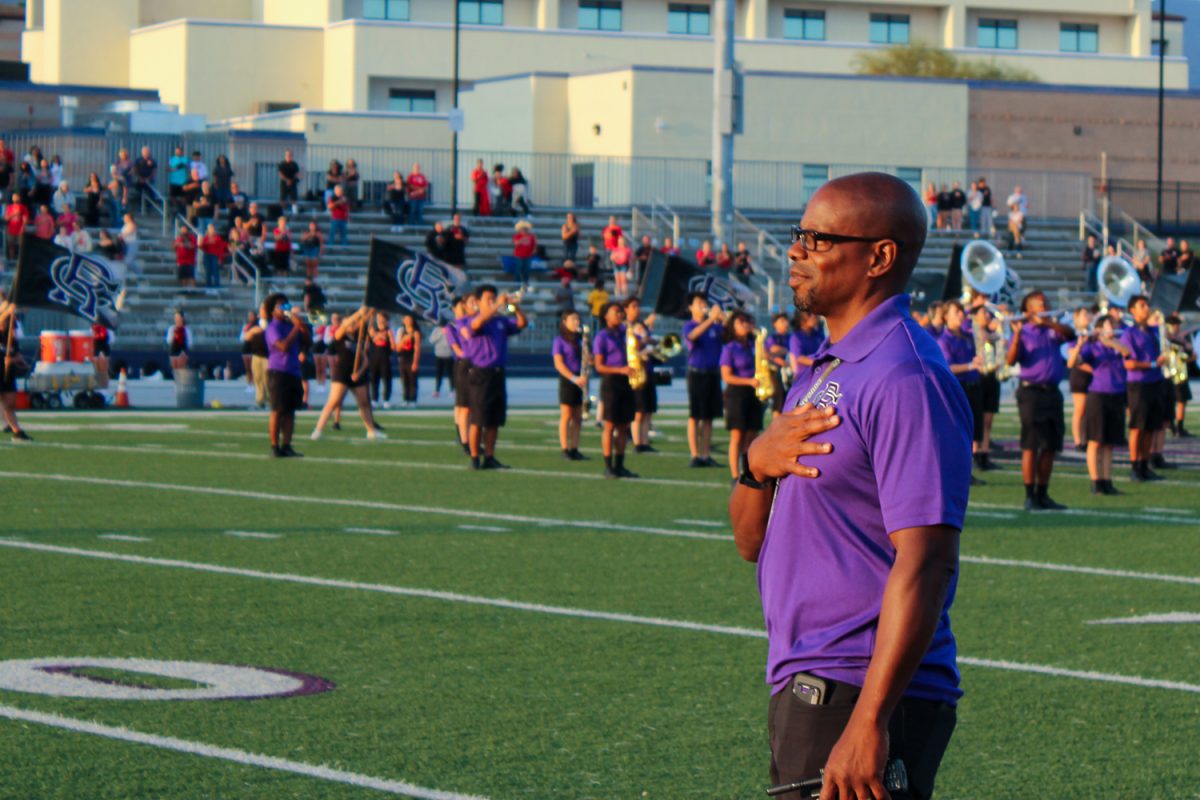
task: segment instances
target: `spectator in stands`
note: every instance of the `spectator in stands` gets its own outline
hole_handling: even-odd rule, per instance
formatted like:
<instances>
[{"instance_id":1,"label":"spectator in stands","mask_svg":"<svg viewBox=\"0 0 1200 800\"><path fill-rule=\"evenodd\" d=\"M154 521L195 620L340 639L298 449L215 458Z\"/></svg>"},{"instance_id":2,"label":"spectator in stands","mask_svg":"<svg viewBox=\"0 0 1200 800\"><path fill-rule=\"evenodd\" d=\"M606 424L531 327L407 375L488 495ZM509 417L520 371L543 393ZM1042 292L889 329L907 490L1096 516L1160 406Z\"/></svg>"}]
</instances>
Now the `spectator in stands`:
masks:
<instances>
[{"instance_id":1,"label":"spectator in stands","mask_svg":"<svg viewBox=\"0 0 1200 800\"><path fill-rule=\"evenodd\" d=\"M279 199L282 206L289 204L295 205L298 201L299 195L299 183L302 175L302 171L299 165L294 159L292 149L286 149L283 160L276 166L279 178Z\"/></svg>"},{"instance_id":2,"label":"spectator in stands","mask_svg":"<svg viewBox=\"0 0 1200 800\"><path fill-rule=\"evenodd\" d=\"M423 210L429 196L429 183L427 177L423 174L420 163L414 163L406 180L407 194L411 220L418 225L423 224Z\"/></svg>"},{"instance_id":3,"label":"spectator in stands","mask_svg":"<svg viewBox=\"0 0 1200 800\"><path fill-rule=\"evenodd\" d=\"M107 201L111 227L119 224L123 215L123 199L125 195L125 188L116 165L112 165L110 169L109 180L106 186L106 193L105 198Z\"/></svg>"},{"instance_id":4,"label":"spectator in stands","mask_svg":"<svg viewBox=\"0 0 1200 800\"><path fill-rule=\"evenodd\" d=\"M559 287L555 289L554 298L556 313L560 315L564 313L574 312L575 308L575 295L570 276L563 275Z\"/></svg>"},{"instance_id":5,"label":"spectator in stands","mask_svg":"<svg viewBox=\"0 0 1200 800\"><path fill-rule=\"evenodd\" d=\"M38 206L38 211L33 223L34 235L44 240L52 240L55 234L56 224L53 216L48 205L43 204Z\"/></svg>"},{"instance_id":6,"label":"spectator in stands","mask_svg":"<svg viewBox=\"0 0 1200 800\"><path fill-rule=\"evenodd\" d=\"M517 273L522 289L527 289L530 284L530 271L533 257L537 248L537 240L531 223L526 220L522 220L516 223L513 239L513 256L516 261Z\"/></svg>"},{"instance_id":7,"label":"spectator in stands","mask_svg":"<svg viewBox=\"0 0 1200 800\"><path fill-rule=\"evenodd\" d=\"M979 221L980 211L982 204L982 195L979 189L979 185L978 181L971 181L966 195L967 203L965 211L966 213L966 228L972 230L979 230Z\"/></svg>"},{"instance_id":8,"label":"spectator in stands","mask_svg":"<svg viewBox=\"0 0 1200 800\"><path fill-rule=\"evenodd\" d=\"M208 223L215 219L218 205L216 196L209 181L205 180L201 184L200 192L189 207L188 220L200 230L204 230Z\"/></svg>"},{"instance_id":9,"label":"spectator in stands","mask_svg":"<svg viewBox=\"0 0 1200 800\"><path fill-rule=\"evenodd\" d=\"M144 206L144 194L149 193L153 196L153 188L157 175L158 166L148 146L143 146L139 157L135 162L132 169L134 191L140 203Z\"/></svg>"},{"instance_id":10,"label":"spectator in stands","mask_svg":"<svg viewBox=\"0 0 1200 800\"><path fill-rule=\"evenodd\" d=\"M604 282L603 278L597 277L593 283L593 288L588 295L586 300L592 317L592 331L595 332L601 330L601 317L604 308L609 301L610 296L604 286Z\"/></svg>"},{"instance_id":11,"label":"spectator in stands","mask_svg":"<svg viewBox=\"0 0 1200 800\"><path fill-rule=\"evenodd\" d=\"M79 218L72 206L67 206L61 213L57 215L57 222L61 225L66 225L69 231L73 233L79 226Z\"/></svg>"},{"instance_id":12,"label":"spectator in stands","mask_svg":"<svg viewBox=\"0 0 1200 800\"><path fill-rule=\"evenodd\" d=\"M462 223L461 214L456 213L452 215L451 225L446 231L446 260L448 264L466 269L466 249L471 235L469 230Z\"/></svg>"},{"instance_id":13,"label":"spectator in stands","mask_svg":"<svg viewBox=\"0 0 1200 800\"><path fill-rule=\"evenodd\" d=\"M30 213L19 192L14 192L11 196L11 201L5 209L6 255L9 260L15 261L18 255L20 238L30 220Z\"/></svg>"},{"instance_id":14,"label":"spectator in stands","mask_svg":"<svg viewBox=\"0 0 1200 800\"><path fill-rule=\"evenodd\" d=\"M1025 215L1019 202L1013 202L1009 207L1007 222L1009 231L1010 249L1017 252L1018 258L1024 245L1024 235Z\"/></svg>"},{"instance_id":15,"label":"spectator in stands","mask_svg":"<svg viewBox=\"0 0 1200 800\"><path fill-rule=\"evenodd\" d=\"M660 250L664 255L677 257L680 255L680 251L678 247L676 247L671 237L664 237L663 244Z\"/></svg>"},{"instance_id":16,"label":"spectator in stands","mask_svg":"<svg viewBox=\"0 0 1200 800\"><path fill-rule=\"evenodd\" d=\"M330 226L329 242L332 247L340 242L343 246L347 244L347 236L348 222L350 215L350 208L341 183L334 186L333 193L328 202L328 207L330 215Z\"/></svg>"},{"instance_id":17,"label":"spectator in stands","mask_svg":"<svg viewBox=\"0 0 1200 800\"><path fill-rule=\"evenodd\" d=\"M716 261L716 255L713 250L711 240L705 240L702 244L701 248L695 253L695 259L697 266L704 268L714 265Z\"/></svg>"},{"instance_id":18,"label":"spectator in stands","mask_svg":"<svg viewBox=\"0 0 1200 800\"><path fill-rule=\"evenodd\" d=\"M530 206L528 202L528 184L520 169L514 166L509 177L509 182L511 189L513 214L515 215L519 212L527 217L530 212Z\"/></svg>"},{"instance_id":19,"label":"spectator in stands","mask_svg":"<svg viewBox=\"0 0 1200 800\"><path fill-rule=\"evenodd\" d=\"M992 193L985 177L981 176L977 182L980 195L980 206L979 229L985 237L994 237L995 231L993 216L994 212Z\"/></svg>"},{"instance_id":20,"label":"spectator in stands","mask_svg":"<svg viewBox=\"0 0 1200 800\"><path fill-rule=\"evenodd\" d=\"M36 182L35 196L37 205L48 205L51 203L54 190L56 184L54 183L48 160L43 159L35 172Z\"/></svg>"},{"instance_id":21,"label":"spectator in stands","mask_svg":"<svg viewBox=\"0 0 1200 800\"><path fill-rule=\"evenodd\" d=\"M114 236L106 229L101 228L99 234L99 240L97 248L102 255L111 261L119 262L123 260L124 252L124 246L119 236Z\"/></svg>"},{"instance_id":22,"label":"spectator in stands","mask_svg":"<svg viewBox=\"0 0 1200 800\"><path fill-rule=\"evenodd\" d=\"M313 314L322 312L328 303L327 298L321 286L311 277L306 277L304 281L303 296L303 306L306 312Z\"/></svg>"},{"instance_id":23,"label":"spectator in stands","mask_svg":"<svg viewBox=\"0 0 1200 800\"><path fill-rule=\"evenodd\" d=\"M20 165L17 177L17 189L25 200L31 202L35 199L36 193L36 177L33 168L24 160Z\"/></svg>"},{"instance_id":24,"label":"spectator in stands","mask_svg":"<svg viewBox=\"0 0 1200 800\"><path fill-rule=\"evenodd\" d=\"M50 174L52 186L57 186L62 182L64 174L64 169L61 157L57 154L52 157L50 164Z\"/></svg>"},{"instance_id":25,"label":"spectator in stands","mask_svg":"<svg viewBox=\"0 0 1200 800\"><path fill-rule=\"evenodd\" d=\"M471 176L474 191L473 210L473 216L490 216L492 211L489 189L489 178L482 159L478 159Z\"/></svg>"},{"instance_id":26,"label":"spectator in stands","mask_svg":"<svg viewBox=\"0 0 1200 800\"><path fill-rule=\"evenodd\" d=\"M189 227L184 226L180 230L179 234L174 241L177 271L177 279L180 286L186 288L195 287L195 273L197 253L197 242L195 236Z\"/></svg>"},{"instance_id":27,"label":"spectator in stands","mask_svg":"<svg viewBox=\"0 0 1200 800\"><path fill-rule=\"evenodd\" d=\"M1006 205L1010 207L1016 204L1019 208L1023 220L1028 216L1028 197L1024 194L1021 185L1016 185L1013 192L1007 199Z\"/></svg>"},{"instance_id":28,"label":"spectator in stands","mask_svg":"<svg viewBox=\"0 0 1200 800\"><path fill-rule=\"evenodd\" d=\"M236 174L227 156L221 154L217 158L212 171L211 181L217 208L228 208L232 202L232 193L233 179Z\"/></svg>"},{"instance_id":29,"label":"spectator in stands","mask_svg":"<svg viewBox=\"0 0 1200 800\"><path fill-rule=\"evenodd\" d=\"M174 149L174 153L169 160L168 167L168 197L178 214L184 206L183 195L183 187L188 182L190 173L188 160L184 154L182 147L177 145Z\"/></svg>"},{"instance_id":30,"label":"spectator in stands","mask_svg":"<svg viewBox=\"0 0 1200 800\"><path fill-rule=\"evenodd\" d=\"M635 277L635 281L640 279L645 273L655 249L650 235L644 235L639 246L634 255L637 268Z\"/></svg>"},{"instance_id":31,"label":"spectator in stands","mask_svg":"<svg viewBox=\"0 0 1200 800\"><path fill-rule=\"evenodd\" d=\"M725 269L732 269L734 260L733 255L729 248L728 244L723 242L720 247L717 253L715 263L718 268Z\"/></svg>"},{"instance_id":32,"label":"spectator in stands","mask_svg":"<svg viewBox=\"0 0 1200 800\"><path fill-rule=\"evenodd\" d=\"M618 298L625 298L628 293L628 286L629 272L633 265L633 252L624 236L620 236L617 245L610 253L610 261L613 267L615 283L615 293Z\"/></svg>"},{"instance_id":33,"label":"spectator in stands","mask_svg":"<svg viewBox=\"0 0 1200 800\"><path fill-rule=\"evenodd\" d=\"M1194 252L1190 250L1189 243L1185 240L1181 240L1179 244L1179 252L1176 270L1177 274L1183 275L1187 274L1193 265Z\"/></svg>"},{"instance_id":34,"label":"spectator in stands","mask_svg":"<svg viewBox=\"0 0 1200 800\"><path fill-rule=\"evenodd\" d=\"M587 279L591 282L601 278L601 271L603 267L603 260L594 244L589 244L589 253L585 262L585 268Z\"/></svg>"},{"instance_id":35,"label":"spectator in stands","mask_svg":"<svg viewBox=\"0 0 1200 800\"><path fill-rule=\"evenodd\" d=\"M331 161L325 176L325 188L323 201L327 206L332 197L336 188L344 185L344 170L342 164L336 159Z\"/></svg>"},{"instance_id":36,"label":"spectator in stands","mask_svg":"<svg viewBox=\"0 0 1200 800\"><path fill-rule=\"evenodd\" d=\"M752 276L753 268L751 256L744 241L738 243L737 250L734 260L734 273L748 280Z\"/></svg>"},{"instance_id":37,"label":"spectator in stands","mask_svg":"<svg viewBox=\"0 0 1200 800\"><path fill-rule=\"evenodd\" d=\"M93 243L90 235L84 227L76 227L71 233L73 240L71 248L76 252L85 253L91 252L93 248Z\"/></svg>"},{"instance_id":38,"label":"spectator in stands","mask_svg":"<svg viewBox=\"0 0 1200 800\"><path fill-rule=\"evenodd\" d=\"M360 188L361 176L355 159L348 159L344 175L343 182L347 199L351 206L352 210L358 210L360 207Z\"/></svg>"},{"instance_id":39,"label":"spectator in stands","mask_svg":"<svg viewBox=\"0 0 1200 800\"><path fill-rule=\"evenodd\" d=\"M183 311L175 311L173 325L169 327L166 336L166 343L169 349L169 362L172 370L175 371L188 368L189 354L192 344L192 337L190 329L186 323L186 318Z\"/></svg>"},{"instance_id":40,"label":"spectator in stands","mask_svg":"<svg viewBox=\"0 0 1200 800\"><path fill-rule=\"evenodd\" d=\"M1171 237L1168 237L1162 250L1159 255L1159 275L1172 275L1176 274L1178 265L1180 251L1176 246L1175 240Z\"/></svg>"},{"instance_id":41,"label":"spectator in stands","mask_svg":"<svg viewBox=\"0 0 1200 800\"><path fill-rule=\"evenodd\" d=\"M938 192L936 186L933 182L929 182L927 185L923 195L923 199L929 218L929 225L932 229L937 227L938 207Z\"/></svg>"},{"instance_id":42,"label":"spectator in stands","mask_svg":"<svg viewBox=\"0 0 1200 800\"><path fill-rule=\"evenodd\" d=\"M69 184L65 181L61 181L52 198L51 204L54 214L57 216L61 215L68 210L74 211L76 201L74 193L70 191Z\"/></svg>"},{"instance_id":43,"label":"spectator in stands","mask_svg":"<svg viewBox=\"0 0 1200 800\"><path fill-rule=\"evenodd\" d=\"M952 204L952 196L949 188L947 184L943 183L940 190L937 195L936 203L937 215L937 230L948 230L950 227L950 216Z\"/></svg>"},{"instance_id":44,"label":"spectator in stands","mask_svg":"<svg viewBox=\"0 0 1200 800\"><path fill-rule=\"evenodd\" d=\"M606 254L611 254L612 250L617 247L618 241L624 234L623 228L619 225L615 216L610 216L607 226L602 231L603 244Z\"/></svg>"},{"instance_id":45,"label":"spectator in stands","mask_svg":"<svg viewBox=\"0 0 1200 800\"><path fill-rule=\"evenodd\" d=\"M138 228L131 213L125 213L124 218L124 224L120 232L119 236L123 245L124 259L127 269L136 275L141 276L141 268L137 261L139 246Z\"/></svg>"},{"instance_id":46,"label":"spectator in stands","mask_svg":"<svg viewBox=\"0 0 1200 800\"><path fill-rule=\"evenodd\" d=\"M493 214L498 215L506 214L510 211L511 187L504 173L502 164L495 164L492 171L490 190Z\"/></svg>"},{"instance_id":47,"label":"spectator in stands","mask_svg":"<svg viewBox=\"0 0 1200 800\"><path fill-rule=\"evenodd\" d=\"M96 172L91 172L84 190L85 200L84 224L89 227L99 227L101 202L105 191Z\"/></svg>"},{"instance_id":48,"label":"spectator in stands","mask_svg":"<svg viewBox=\"0 0 1200 800\"><path fill-rule=\"evenodd\" d=\"M1098 290L1098 284L1097 267L1102 257L1095 235L1089 234L1081 252L1081 260L1087 292L1095 294Z\"/></svg>"},{"instance_id":49,"label":"spectator in stands","mask_svg":"<svg viewBox=\"0 0 1200 800\"><path fill-rule=\"evenodd\" d=\"M300 247L305 266L306 277L313 279L317 277L321 257L323 256L325 239L319 230L318 223L314 220L308 223L308 228L301 238Z\"/></svg>"},{"instance_id":50,"label":"spectator in stands","mask_svg":"<svg viewBox=\"0 0 1200 800\"><path fill-rule=\"evenodd\" d=\"M67 250L74 250L75 241L72 233L68 226L64 225L58 225L57 232L53 239L53 243Z\"/></svg>"},{"instance_id":51,"label":"spectator in stands","mask_svg":"<svg viewBox=\"0 0 1200 800\"><path fill-rule=\"evenodd\" d=\"M206 288L215 289L220 288L220 278L222 267L229 254L229 247L224 238L218 233L215 224L210 224L206 227L204 235L200 242L199 247L203 254L203 260L206 284Z\"/></svg>"},{"instance_id":52,"label":"spectator in stands","mask_svg":"<svg viewBox=\"0 0 1200 800\"><path fill-rule=\"evenodd\" d=\"M198 176L199 181L203 181L209 179L209 171L203 159L201 152L197 150L192 152L189 164L189 172L194 175Z\"/></svg>"},{"instance_id":53,"label":"spectator in stands","mask_svg":"<svg viewBox=\"0 0 1200 800\"><path fill-rule=\"evenodd\" d=\"M273 246L271 259L273 268L277 276L287 276L290 271L291 249L291 234L285 217L280 216L272 233Z\"/></svg>"},{"instance_id":54,"label":"spectator in stands","mask_svg":"<svg viewBox=\"0 0 1200 800\"><path fill-rule=\"evenodd\" d=\"M264 216L260 213L257 202L251 202L248 211L248 215L245 219L242 230L243 238L247 239L252 249L257 248L260 252L264 247L267 230L267 226Z\"/></svg>"},{"instance_id":55,"label":"spectator in stands","mask_svg":"<svg viewBox=\"0 0 1200 800\"><path fill-rule=\"evenodd\" d=\"M425 246L428 254L439 260L445 260L447 249L447 236L442 221L436 221L432 229L427 234L425 240Z\"/></svg>"},{"instance_id":56,"label":"spectator in stands","mask_svg":"<svg viewBox=\"0 0 1200 800\"><path fill-rule=\"evenodd\" d=\"M1131 264L1138 273L1142 283L1142 294L1149 294L1154 282L1154 275L1152 269L1152 259L1144 239L1139 239L1131 258Z\"/></svg>"},{"instance_id":57,"label":"spectator in stands","mask_svg":"<svg viewBox=\"0 0 1200 800\"><path fill-rule=\"evenodd\" d=\"M567 212L565 221L561 227L561 238L564 249L564 260L575 261L577 258L580 229L575 213Z\"/></svg>"},{"instance_id":58,"label":"spectator in stands","mask_svg":"<svg viewBox=\"0 0 1200 800\"><path fill-rule=\"evenodd\" d=\"M403 175L400 171L394 171L392 182L387 186L384 208L385 212L390 215L392 223L392 232L398 232L402 230L406 220L406 188Z\"/></svg>"},{"instance_id":59,"label":"spectator in stands","mask_svg":"<svg viewBox=\"0 0 1200 800\"><path fill-rule=\"evenodd\" d=\"M8 197L13 179L15 167L13 159L5 156L5 153L12 154L11 150L7 149L2 139L0 139L0 198Z\"/></svg>"},{"instance_id":60,"label":"spectator in stands","mask_svg":"<svg viewBox=\"0 0 1200 800\"><path fill-rule=\"evenodd\" d=\"M967 196L962 190L960 182L954 180L950 193L950 226L953 231L961 231L963 227L963 220L964 210L967 204Z\"/></svg>"},{"instance_id":61,"label":"spectator in stands","mask_svg":"<svg viewBox=\"0 0 1200 800\"><path fill-rule=\"evenodd\" d=\"M118 153L118 157L114 165L117 177L121 186L121 192L120 199L123 209L130 205L130 193L135 184L134 162L127 149L121 148Z\"/></svg>"},{"instance_id":62,"label":"spectator in stands","mask_svg":"<svg viewBox=\"0 0 1200 800\"><path fill-rule=\"evenodd\" d=\"M234 219L240 217L244 218L249 216L249 199L245 192L242 191L237 181L235 180L230 183L230 200L228 208L228 216L231 224Z\"/></svg>"},{"instance_id":63,"label":"spectator in stands","mask_svg":"<svg viewBox=\"0 0 1200 800\"><path fill-rule=\"evenodd\" d=\"M28 164L32 170L36 170L43 158L42 152L39 146L35 144L30 147L28 152L23 161Z\"/></svg>"},{"instance_id":64,"label":"spectator in stands","mask_svg":"<svg viewBox=\"0 0 1200 800\"><path fill-rule=\"evenodd\" d=\"M239 217L226 235L229 248L231 260L236 260L239 253L245 258L253 262L251 250L250 239L245 232L244 221Z\"/></svg>"}]
</instances>

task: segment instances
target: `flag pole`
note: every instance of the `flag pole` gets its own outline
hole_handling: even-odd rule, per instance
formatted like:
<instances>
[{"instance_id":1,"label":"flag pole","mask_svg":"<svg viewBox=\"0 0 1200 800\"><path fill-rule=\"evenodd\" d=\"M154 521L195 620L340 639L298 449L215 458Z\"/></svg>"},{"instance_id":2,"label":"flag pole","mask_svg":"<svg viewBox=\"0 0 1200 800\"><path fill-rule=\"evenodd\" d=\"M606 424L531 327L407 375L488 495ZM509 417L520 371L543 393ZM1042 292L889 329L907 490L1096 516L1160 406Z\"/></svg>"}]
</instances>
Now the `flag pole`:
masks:
<instances>
[{"instance_id":1,"label":"flag pole","mask_svg":"<svg viewBox=\"0 0 1200 800\"><path fill-rule=\"evenodd\" d=\"M364 342L366 326L369 320L369 314L364 314L363 318L360 322L356 346L354 365L353 366L351 376L352 381L357 380L357 376L359 372L360 361L364 348ZM365 305L361 310L365 312L367 309Z\"/></svg>"},{"instance_id":2,"label":"flag pole","mask_svg":"<svg viewBox=\"0 0 1200 800\"><path fill-rule=\"evenodd\" d=\"M22 231L21 239L19 240L18 255L11 288L10 310L4 360L2 367L3 376L7 379L11 363L16 360L12 352L14 339L17 308L18 286L26 233Z\"/></svg>"}]
</instances>

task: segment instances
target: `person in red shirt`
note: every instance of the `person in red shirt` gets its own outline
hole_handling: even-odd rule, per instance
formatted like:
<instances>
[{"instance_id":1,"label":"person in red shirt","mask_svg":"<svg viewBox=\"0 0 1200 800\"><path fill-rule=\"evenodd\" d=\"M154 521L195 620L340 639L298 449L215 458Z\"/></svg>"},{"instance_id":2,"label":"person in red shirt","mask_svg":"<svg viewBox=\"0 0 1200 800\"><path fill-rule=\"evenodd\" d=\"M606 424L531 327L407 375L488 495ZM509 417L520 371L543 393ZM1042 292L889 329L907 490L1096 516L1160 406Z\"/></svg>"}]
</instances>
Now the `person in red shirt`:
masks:
<instances>
[{"instance_id":1,"label":"person in red shirt","mask_svg":"<svg viewBox=\"0 0 1200 800\"><path fill-rule=\"evenodd\" d=\"M471 176L474 187L474 195L473 216L491 216L491 204L489 192L489 178L482 159L478 159Z\"/></svg>"},{"instance_id":2,"label":"person in red shirt","mask_svg":"<svg viewBox=\"0 0 1200 800\"><path fill-rule=\"evenodd\" d=\"M610 257L613 266L615 281L615 293L618 298L623 298L627 296L629 271L632 263L633 253L624 236L618 238L617 246L612 249Z\"/></svg>"},{"instance_id":3,"label":"person in red shirt","mask_svg":"<svg viewBox=\"0 0 1200 800\"><path fill-rule=\"evenodd\" d=\"M718 268L725 269L731 269L734 261L733 255L729 248L728 244L722 243L716 257L716 264Z\"/></svg>"},{"instance_id":4,"label":"person in red shirt","mask_svg":"<svg viewBox=\"0 0 1200 800\"><path fill-rule=\"evenodd\" d=\"M610 216L608 224L603 230L602 234L604 246L609 253L618 246L619 239L624 235L624 231L618 223L615 216Z\"/></svg>"},{"instance_id":5,"label":"person in red shirt","mask_svg":"<svg viewBox=\"0 0 1200 800\"><path fill-rule=\"evenodd\" d=\"M523 289L529 285L529 276L532 260L537 248L537 240L532 230L532 223L522 220L516 224L513 239L513 255L516 260L518 276Z\"/></svg>"},{"instance_id":6,"label":"person in red shirt","mask_svg":"<svg viewBox=\"0 0 1200 800\"><path fill-rule=\"evenodd\" d=\"M48 206L41 204L37 215L34 220L34 235L45 240L50 240L54 238L57 226Z\"/></svg>"},{"instance_id":7,"label":"person in red shirt","mask_svg":"<svg viewBox=\"0 0 1200 800\"><path fill-rule=\"evenodd\" d=\"M225 240L217 231L214 224L209 224L199 246L203 254L203 259L206 283L206 288L220 288L220 276L221 268L228 254L228 246Z\"/></svg>"},{"instance_id":8,"label":"person in red shirt","mask_svg":"<svg viewBox=\"0 0 1200 800\"><path fill-rule=\"evenodd\" d=\"M675 246L671 237L665 237L663 241L663 246L659 249L662 253L668 256L674 256L678 257L680 254L679 248Z\"/></svg>"},{"instance_id":9,"label":"person in red shirt","mask_svg":"<svg viewBox=\"0 0 1200 800\"><path fill-rule=\"evenodd\" d=\"M406 180L410 213L410 221L418 225L423 224L423 209L428 198L429 184L428 180L421 170L421 165L415 162L412 166L412 171Z\"/></svg>"},{"instance_id":10,"label":"person in red shirt","mask_svg":"<svg viewBox=\"0 0 1200 800\"><path fill-rule=\"evenodd\" d=\"M285 217L279 217L277 227L272 231L272 235L274 247L272 253L272 262L276 275L285 276L290 272L290 259L292 247L290 234Z\"/></svg>"},{"instance_id":11,"label":"person in red shirt","mask_svg":"<svg viewBox=\"0 0 1200 800\"><path fill-rule=\"evenodd\" d=\"M19 194L14 192L12 196L12 200L5 210L6 234L6 254L9 260L15 260L18 253L20 239L29 221L30 216L28 207L24 205Z\"/></svg>"},{"instance_id":12,"label":"person in red shirt","mask_svg":"<svg viewBox=\"0 0 1200 800\"><path fill-rule=\"evenodd\" d=\"M100 323L95 323L91 326L93 339L93 362L102 381L108 378L109 360L111 353L111 347L114 335L106 326Z\"/></svg>"},{"instance_id":13,"label":"person in red shirt","mask_svg":"<svg viewBox=\"0 0 1200 800\"><path fill-rule=\"evenodd\" d=\"M177 271L177 277L181 287L195 287L195 271L197 252L197 241L190 228L184 227L174 241L174 247L176 255Z\"/></svg>"},{"instance_id":14,"label":"person in red shirt","mask_svg":"<svg viewBox=\"0 0 1200 800\"><path fill-rule=\"evenodd\" d=\"M697 251L695 259L698 266L703 267L712 266L716 261L716 255L712 248L712 244L710 240L705 240L702 245L701 249Z\"/></svg>"},{"instance_id":15,"label":"person in red shirt","mask_svg":"<svg viewBox=\"0 0 1200 800\"><path fill-rule=\"evenodd\" d=\"M350 207L342 185L334 186L333 195L329 198L328 207L331 220L330 224L329 245L333 246L337 244L340 236L342 246L347 244L347 232L350 213Z\"/></svg>"}]
</instances>

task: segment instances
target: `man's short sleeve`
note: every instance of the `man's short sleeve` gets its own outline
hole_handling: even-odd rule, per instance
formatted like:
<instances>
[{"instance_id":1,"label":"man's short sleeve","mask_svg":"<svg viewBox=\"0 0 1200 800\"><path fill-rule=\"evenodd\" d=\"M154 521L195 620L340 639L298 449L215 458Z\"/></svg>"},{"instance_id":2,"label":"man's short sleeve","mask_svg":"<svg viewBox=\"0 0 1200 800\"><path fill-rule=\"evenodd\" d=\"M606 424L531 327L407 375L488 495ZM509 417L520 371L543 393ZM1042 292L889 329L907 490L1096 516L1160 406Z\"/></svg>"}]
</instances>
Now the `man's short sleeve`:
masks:
<instances>
[{"instance_id":1,"label":"man's short sleeve","mask_svg":"<svg viewBox=\"0 0 1200 800\"><path fill-rule=\"evenodd\" d=\"M920 526L947 525L962 530L968 498L971 469L971 412L962 389L948 373L943 376L924 374L907 376L891 382L873 398L864 433L873 464L883 522L888 532Z\"/></svg>"},{"instance_id":2,"label":"man's short sleeve","mask_svg":"<svg viewBox=\"0 0 1200 800\"><path fill-rule=\"evenodd\" d=\"M267 324L265 332L265 337L268 347L273 350L275 348L275 344L282 339L280 327L272 324Z\"/></svg>"},{"instance_id":3,"label":"man's short sleeve","mask_svg":"<svg viewBox=\"0 0 1200 800\"><path fill-rule=\"evenodd\" d=\"M506 336L512 336L518 334L521 330L518 323L515 318L509 317L503 317L504 329Z\"/></svg>"}]
</instances>

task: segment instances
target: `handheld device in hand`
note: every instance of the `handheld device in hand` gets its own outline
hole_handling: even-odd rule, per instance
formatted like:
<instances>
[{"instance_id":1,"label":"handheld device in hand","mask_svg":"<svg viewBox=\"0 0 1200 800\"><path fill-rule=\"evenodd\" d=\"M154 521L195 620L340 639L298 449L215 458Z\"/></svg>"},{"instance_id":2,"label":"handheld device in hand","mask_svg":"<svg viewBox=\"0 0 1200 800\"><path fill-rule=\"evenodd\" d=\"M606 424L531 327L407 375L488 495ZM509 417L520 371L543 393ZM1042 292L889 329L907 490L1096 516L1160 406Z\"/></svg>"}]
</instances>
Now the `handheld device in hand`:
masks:
<instances>
[{"instance_id":1,"label":"handheld device in hand","mask_svg":"<svg viewBox=\"0 0 1200 800\"><path fill-rule=\"evenodd\" d=\"M823 784L823 770L822 776L786 784L771 787L766 790L767 796L776 796L798 791L801 792L800 796L806 798L819 798ZM906 769L903 761L899 759L891 759L886 763L883 782L885 788L890 792L897 792L908 791L908 778Z\"/></svg>"}]
</instances>

